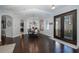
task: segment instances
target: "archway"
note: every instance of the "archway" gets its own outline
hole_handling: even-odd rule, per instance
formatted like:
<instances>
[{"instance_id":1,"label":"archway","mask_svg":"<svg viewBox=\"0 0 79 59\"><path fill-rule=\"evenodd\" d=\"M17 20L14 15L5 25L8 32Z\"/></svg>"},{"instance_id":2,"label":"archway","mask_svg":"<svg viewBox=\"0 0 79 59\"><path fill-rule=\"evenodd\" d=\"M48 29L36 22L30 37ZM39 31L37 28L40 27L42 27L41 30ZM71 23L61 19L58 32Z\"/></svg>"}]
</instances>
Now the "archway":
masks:
<instances>
[{"instance_id":1,"label":"archway","mask_svg":"<svg viewBox=\"0 0 79 59\"><path fill-rule=\"evenodd\" d=\"M12 24L12 17L8 15L2 15L1 20L1 42L3 46L6 42L6 38L8 37L12 37L13 34L12 27L13 29Z\"/></svg>"}]
</instances>

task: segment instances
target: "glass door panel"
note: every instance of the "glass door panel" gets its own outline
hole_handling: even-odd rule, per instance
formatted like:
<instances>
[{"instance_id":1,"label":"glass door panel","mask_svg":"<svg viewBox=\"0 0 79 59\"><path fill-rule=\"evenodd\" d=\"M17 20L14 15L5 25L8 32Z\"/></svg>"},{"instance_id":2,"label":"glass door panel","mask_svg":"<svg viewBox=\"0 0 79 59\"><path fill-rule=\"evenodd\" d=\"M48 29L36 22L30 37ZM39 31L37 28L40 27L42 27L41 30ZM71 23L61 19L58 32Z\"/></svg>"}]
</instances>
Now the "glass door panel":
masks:
<instances>
[{"instance_id":1,"label":"glass door panel","mask_svg":"<svg viewBox=\"0 0 79 59\"><path fill-rule=\"evenodd\" d=\"M55 24L56 24L55 28L56 32L55 33L57 37L61 37L61 20L59 16L57 19L56 17L56 20Z\"/></svg>"},{"instance_id":2,"label":"glass door panel","mask_svg":"<svg viewBox=\"0 0 79 59\"><path fill-rule=\"evenodd\" d=\"M73 21L72 17L73 19L72 15L66 15L68 16L64 16L64 38L71 40L73 39Z\"/></svg>"}]
</instances>

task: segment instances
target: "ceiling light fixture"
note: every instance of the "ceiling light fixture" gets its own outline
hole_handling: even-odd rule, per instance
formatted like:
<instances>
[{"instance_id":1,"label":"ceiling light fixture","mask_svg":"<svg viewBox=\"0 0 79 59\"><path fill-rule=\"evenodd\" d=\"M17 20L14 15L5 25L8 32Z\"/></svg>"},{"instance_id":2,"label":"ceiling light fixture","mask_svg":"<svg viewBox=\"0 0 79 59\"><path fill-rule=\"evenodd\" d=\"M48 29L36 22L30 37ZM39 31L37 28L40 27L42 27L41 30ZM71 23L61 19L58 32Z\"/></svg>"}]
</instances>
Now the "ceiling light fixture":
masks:
<instances>
[{"instance_id":1,"label":"ceiling light fixture","mask_svg":"<svg viewBox=\"0 0 79 59\"><path fill-rule=\"evenodd\" d=\"M51 9L55 9L55 5L52 5Z\"/></svg>"}]
</instances>

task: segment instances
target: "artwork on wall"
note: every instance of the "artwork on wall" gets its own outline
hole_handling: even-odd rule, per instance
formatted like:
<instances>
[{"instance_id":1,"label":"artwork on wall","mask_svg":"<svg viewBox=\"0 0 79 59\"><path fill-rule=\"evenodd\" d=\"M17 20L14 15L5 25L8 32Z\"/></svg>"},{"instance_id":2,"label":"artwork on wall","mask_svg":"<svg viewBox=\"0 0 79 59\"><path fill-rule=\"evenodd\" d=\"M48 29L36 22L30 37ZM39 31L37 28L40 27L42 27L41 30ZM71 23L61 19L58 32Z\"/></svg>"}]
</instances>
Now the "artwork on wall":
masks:
<instances>
[{"instance_id":1,"label":"artwork on wall","mask_svg":"<svg viewBox=\"0 0 79 59\"><path fill-rule=\"evenodd\" d=\"M21 25L20 23L21 28L20 31L23 32L24 32L24 22L25 21L21 20Z\"/></svg>"},{"instance_id":2,"label":"artwork on wall","mask_svg":"<svg viewBox=\"0 0 79 59\"><path fill-rule=\"evenodd\" d=\"M9 20L7 21L7 25L8 27L12 26L12 23L11 22L13 21Z\"/></svg>"},{"instance_id":3,"label":"artwork on wall","mask_svg":"<svg viewBox=\"0 0 79 59\"><path fill-rule=\"evenodd\" d=\"M2 28L4 28L5 30L6 26L6 16L2 16Z\"/></svg>"},{"instance_id":4,"label":"artwork on wall","mask_svg":"<svg viewBox=\"0 0 79 59\"><path fill-rule=\"evenodd\" d=\"M40 31L43 31L44 29L44 20L42 18L40 21Z\"/></svg>"},{"instance_id":5,"label":"artwork on wall","mask_svg":"<svg viewBox=\"0 0 79 59\"><path fill-rule=\"evenodd\" d=\"M36 23L37 22L33 21L33 25L36 25Z\"/></svg>"}]
</instances>

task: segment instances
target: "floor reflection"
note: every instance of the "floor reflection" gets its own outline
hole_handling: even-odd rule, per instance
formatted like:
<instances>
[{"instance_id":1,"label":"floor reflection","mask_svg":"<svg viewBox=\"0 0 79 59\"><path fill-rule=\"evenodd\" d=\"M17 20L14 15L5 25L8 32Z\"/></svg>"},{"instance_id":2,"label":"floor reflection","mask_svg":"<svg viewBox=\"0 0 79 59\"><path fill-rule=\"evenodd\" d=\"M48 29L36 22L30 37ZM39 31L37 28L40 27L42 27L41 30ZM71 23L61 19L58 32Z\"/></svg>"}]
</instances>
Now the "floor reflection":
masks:
<instances>
[{"instance_id":1,"label":"floor reflection","mask_svg":"<svg viewBox=\"0 0 79 59\"><path fill-rule=\"evenodd\" d=\"M24 39L24 35L22 34L21 33L20 40L20 45L19 46L21 51L23 52L25 49Z\"/></svg>"},{"instance_id":2,"label":"floor reflection","mask_svg":"<svg viewBox=\"0 0 79 59\"><path fill-rule=\"evenodd\" d=\"M55 53L60 53L61 51L61 45L57 42L55 42Z\"/></svg>"},{"instance_id":3,"label":"floor reflection","mask_svg":"<svg viewBox=\"0 0 79 59\"><path fill-rule=\"evenodd\" d=\"M32 38L30 39L29 40L29 52L31 53L35 53L39 52L39 50L38 46L39 48L38 43L38 39Z\"/></svg>"},{"instance_id":4,"label":"floor reflection","mask_svg":"<svg viewBox=\"0 0 79 59\"><path fill-rule=\"evenodd\" d=\"M73 49L67 46L62 47L64 48L64 53L73 53L75 51Z\"/></svg>"},{"instance_id":5,"label":"floor reflection","mask_svg":"<svg viewBox=\"0 0 79 59\"><path fill-rule=\"evenodd\" d=\"M72 53L76 52L75 49L74 49L70 47L57 42L55 42L55 53Z\"/></svg>"},{"instance_id":6,"label":"floor reflection","mask_svg":"<svg viewBox=\"0 0 79 59\"><path fill-rule=\"evenodd\" d=\"M20 40L19 38L15 38L16 45L16 49L15 47L14 52L18 53L16 52L22 52L22 53L24 52L27 53L25 52L30 53L70 53L79 52L77 50L70 47L62 44L60 43L47 38L48 37L43 36L39 38L36 38L32 37L28 38L27 36L20 36Z\"/></svg>"}]
</instances>

